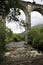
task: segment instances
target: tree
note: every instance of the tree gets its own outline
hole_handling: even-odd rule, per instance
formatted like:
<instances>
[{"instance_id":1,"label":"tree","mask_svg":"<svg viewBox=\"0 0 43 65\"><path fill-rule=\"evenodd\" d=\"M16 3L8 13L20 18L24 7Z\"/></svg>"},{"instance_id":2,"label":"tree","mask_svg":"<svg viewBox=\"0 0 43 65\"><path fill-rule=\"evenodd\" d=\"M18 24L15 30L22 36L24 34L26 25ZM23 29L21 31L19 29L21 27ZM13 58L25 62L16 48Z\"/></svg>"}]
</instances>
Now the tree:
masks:
<instances>
[{"instance_id":1,"label":"tree","mask_svg":"<svg viewBox=\"0 0 43 65\"><path fill-rule=\"evenodd\" d=\"M19 8L17 11L16 7L17 9L20 4L19 3L20 0L0 0L0 15L2 16L6 16L9 12L10 8L14 8L16 14L16 12L19 12Z\"/></svg>"},{"instance_id":2,"label":"tree","mask_svg":"<svg viewBox=\"0 0 43 65\"><path fill-rule=\"evenodd\" d=\"M30 44L35 48L39 50L43 51L43 26L39 27L41 26L32 28L28 34L28 44Z\"/></svg>"},{"instance_id":3,"label":"tree","mask_svg":"<svg viewBox=\"0 0 43 65\"><path fill-rule=\"evenodd\" d=\"M15 13L16 13L16 8L18 7L16 6L17 5L18 0L0 0L0 60L2 59L2 56L1 55L3 55L5 49L5 33L7 33L5 32L5 18L9 12L10 8L14 8L15 9ZM14 16L16 16L14 15ZM10 35L11 36L11 35ZM1 61L0 62L1 62Z\"/></svg>"},{"instance_id":4,"label":"tree","mask_svg":"<svg viewBox=\"0 0 43 65\"><path fill-rule=\"evenodd\" d=\"M5 51L5 32L6 34L5 28L6 28L4 23L3 20L0 19L0 64L3 58L3 55Z\"/></svg>"},{"instance_id":5,"label":"tree","mask_svg":"<svg viewBox=\"0 0 43 65\"><path fill-rule=\"evenodd\" d=\"M13 34L11 30L12 29L5 28L7 29L6 32L6 37L5 41L8 42L13 40L12 36Z\"/></svg>"}]
</instances>

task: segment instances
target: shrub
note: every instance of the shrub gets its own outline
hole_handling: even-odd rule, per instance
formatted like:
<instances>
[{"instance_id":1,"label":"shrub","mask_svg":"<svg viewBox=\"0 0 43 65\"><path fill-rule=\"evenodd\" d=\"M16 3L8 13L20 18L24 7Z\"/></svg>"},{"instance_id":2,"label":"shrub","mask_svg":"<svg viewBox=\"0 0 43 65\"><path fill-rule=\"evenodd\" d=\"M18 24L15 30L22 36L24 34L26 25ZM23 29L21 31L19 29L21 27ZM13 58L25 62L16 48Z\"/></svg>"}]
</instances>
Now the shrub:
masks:
<instances>
[{"instance_id":1,"label":"shrub","mask_svg":"<svg viewBox=\"0 0 43 65\"><path fill-rule=\"evenodd\" d=\"M28 34L28 44L30 44L35 48L40 50L43 51L43 26L41 27L36 27L31 29Z\"/></svg>"},{"instance_id":2,"label":"shrub","mask_svg":"<svg viewBox=\"0 0 43 65\"><path fill-rule=\"evenodd\" d=\"M5 24L0 18L0 64L3 59L3 55L5 51L5 32L6 34L5 29Z\"/></svg>"}]
</instances>

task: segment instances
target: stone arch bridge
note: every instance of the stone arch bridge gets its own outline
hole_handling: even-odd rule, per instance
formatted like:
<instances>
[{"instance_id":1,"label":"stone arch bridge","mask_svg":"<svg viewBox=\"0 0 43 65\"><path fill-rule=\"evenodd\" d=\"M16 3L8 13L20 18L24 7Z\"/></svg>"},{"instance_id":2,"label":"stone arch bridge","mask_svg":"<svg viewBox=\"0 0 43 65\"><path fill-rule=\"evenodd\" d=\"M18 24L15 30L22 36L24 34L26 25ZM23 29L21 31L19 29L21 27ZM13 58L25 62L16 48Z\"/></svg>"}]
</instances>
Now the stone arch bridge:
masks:
<instances>
[{"instance_id":1,"label":"stone arch bridge","mask_svg":"<svg viewBox=\"0 0 43 65\"><path fill-rule=\"evenodd\" d=\"M32 11L37 11L43 15L43 5L34 3L33 1L33 3L24 1L20 1L21 6L22 4L21 8L24 12L26 16L26 21L24 22L28 23L30 29L31 22L30 21L30 15Z\"/></svg>"},{"instance_id":2,"label":"stone arch bridge","mask_svg":"<svg viewBox=\"0 0 43 65\"><path fill-rule=\"evenodd\" d=\"M21 8L24 12L26 16L25 24L26 22L28 24L26 28L26 32L27 31L31 29L31 12L33 11L37 11L43 15L43 5L39 4L38 4L34 2L30 3L32 2L20 1L21 7ZM25 37L26 39L27 42L27 37Z\"/></svg>"}]
</instances>

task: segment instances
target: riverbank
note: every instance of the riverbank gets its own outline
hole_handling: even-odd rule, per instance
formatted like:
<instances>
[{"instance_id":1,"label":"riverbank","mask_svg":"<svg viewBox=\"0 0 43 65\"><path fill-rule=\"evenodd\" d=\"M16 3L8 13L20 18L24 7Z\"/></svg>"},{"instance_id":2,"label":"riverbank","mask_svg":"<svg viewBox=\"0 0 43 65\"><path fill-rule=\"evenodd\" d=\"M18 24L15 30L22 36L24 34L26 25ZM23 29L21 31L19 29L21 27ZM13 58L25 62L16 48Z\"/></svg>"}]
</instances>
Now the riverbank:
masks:
<instances>
[{"instance_id":1,"label":"riverbank","mask_svg":"<svg viewBox=\"0 0 43 65\"><path fill-rule=\"evenodd\" d=\"M22 41L21 42L10 42L9 44L6 45L6 48L9 51L5 52L5 54L4 54L4 60L3 63L1 65L5 64L4 65L21 65L22 63L23 65L30 65L31 64L32 65L32 62L33 62L33 65L36 64L39 65L39 62L42 63L43 60L43 53L40 52L39 54L38 50L35 50L31 45L28 44L23 44L27 42ZM36 63L37 60L37 63ZM40 59L40 60L39 59ZM39 60L39 61L38 60ZM5 62L6 61L6 62ZM34 62L33 61L34 61ZM38 63L38 64L37 63ZM41 65L41 64L40 65ZM42 65L43 65L43 64Z\"/></svg>"},{"instance_id":2,"label":"riverbank","mask_svg":"<svg viewBox=\"0 0 43 65\"><path fill-rule=\"evenodd\" d=\"M20 64L25 65L31 65L29 64L33 65L36 64L34 65L43 65L43 54L39 53L38 52L38 51L32 48L28 48L30 47L26 48L22 47L23 48L18 48L12 51L6 52L4 56L5 58L4 63L2 64L7 65L22 65ZM6 62L5 63L5 61L6 61ZM39 64L39 63L40 63L41 64Z\"/></svg>"}]
</instances>

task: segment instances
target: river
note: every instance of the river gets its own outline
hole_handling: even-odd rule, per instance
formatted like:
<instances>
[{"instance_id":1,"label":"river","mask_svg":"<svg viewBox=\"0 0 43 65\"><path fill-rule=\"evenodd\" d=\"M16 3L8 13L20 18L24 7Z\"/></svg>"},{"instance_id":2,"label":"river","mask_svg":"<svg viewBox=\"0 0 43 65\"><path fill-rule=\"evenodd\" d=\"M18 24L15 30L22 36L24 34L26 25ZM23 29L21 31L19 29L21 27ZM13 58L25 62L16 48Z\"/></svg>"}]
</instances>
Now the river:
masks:
<instances>
[{"instance_id":1,"label":"river","mask_svg":"<svg viewBox=\"0 0 43 65\"><path fill-rule=\"evenodd\" d=\"M13 47L20 48L24 46L24 41L19 41L21 42L9 42L6 46L6 47L11 48Z\"/></svg>"}]
</instances>

